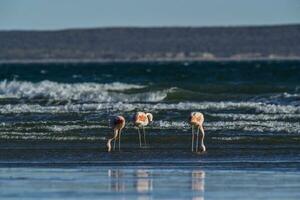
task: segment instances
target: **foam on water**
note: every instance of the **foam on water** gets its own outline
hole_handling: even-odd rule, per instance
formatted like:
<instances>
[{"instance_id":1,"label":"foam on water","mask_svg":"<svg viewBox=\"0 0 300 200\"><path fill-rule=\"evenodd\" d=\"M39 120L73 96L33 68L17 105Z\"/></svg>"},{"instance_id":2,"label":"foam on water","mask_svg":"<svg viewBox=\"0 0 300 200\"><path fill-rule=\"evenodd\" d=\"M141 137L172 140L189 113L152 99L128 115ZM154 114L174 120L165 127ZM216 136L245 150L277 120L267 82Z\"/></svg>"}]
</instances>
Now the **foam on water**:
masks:
<instances>
[{"instance_id":1,"label":"foam on water","mask_svg":"<svg viewBox=\"0 0 300 200\"><path fill-rule=\"evenodd\" d=\"M254 122L244 121L218 121L216 122L205 122L204 125L206 130L211 131L224 131L222 132L231 131L242 131L268 133L291 133L300 134L300 123L296 122L292 122L270 121L263 121L265 122L259 121ZM187 121L171 122L161 120L153 124L155 127L165 129L190 129L190 127Z\"/></svg>"},{"instance_id":2,"label":"foam on water","mask_svg":"<svg viewBox=\"0 0 300 200\"><path fill-rule=\"evenodd\" d=\"M46 80L36 83L25 81L18 81L14 80L10 81L4 80L0 82L0 98L18 98L33 99L40 98L49 100L66 101L75 101L83 103L100 102L159 102L165 100L169 94L182 90L177 87L170 87L165 89L148 91L146 93L145 90L148 86L141 84L133 84L117 82L109 83L60 83ZM241 108L251 106L251 102L255 106L258 104L267 104L270 111L271 106L299 106L300 98L299 93L291 93L283 92L285 93L259 96L254 97L245 103L247 104L238 102ZM183 104L178 104L178 109L185 109L185 107L197 108L200 105L192 105L191 103L187 104L184 101ZM235 102L224 102L224 106L228 107L232 106L236 106ZM202 110L206 106L213 106L206 103L202 108ZM218 107L222 106L219 102ZM200 96L205 93L199 93ZM291 108L286 111L290 112ZM129 94L128 91L132 91Z\"/></svg>"},{"instance_id":3,"label":"foam on water","mask_svg":"<svg viewBox=\"0 0 300 200\"><path fill-rule=\"evenodd\" d=\"M208 136L216 135L232 137L237 140L244 135L264 135L300 134L300 99L298 77L298 70L289 73L294 68L274 67L258 71L252 63L249 67L215 63L206 67L201 64L190 65L188 70L185 66L162 66L142 64L144 66L116 65L98 67L86 66L39 66L4 68L0 83L0 137L4 140L63 140L96 140L112 133L108 125L108 118L112 115L124 115L126 119L126 133L136 134L131 119L134 112L139 111L153 112L154 122L148 127L153 134L189 134L192 127L186 122L190 111L199 111L204 113L205 117L204 125ZM144 72L145 66L150 70ZM258 72L263 73L258 78ZM266 76L266 80L261 79ZM273 74L274 69L277 73Z\"/></svg>"},{"instance_id":4,"label":"foam on water","mask_svg":"<svg viewBox=\"0 0 300 200\"><path fill-rule=\"evenodd\" d=\"M219 122L210 122L206 124L206 128L207 126L209 130L220 130L222 131L227 130L225 131L232 130L236 130L253 132L272 133L276 132L287 133L292 133L299 134L300 132L300 123L296 122L291 122L271 121L255 121L257 122L251 121L253 122L245 121L225 121L227 122L221 121L217 121Z\"/></svg>"},{"instance_id":5,"label":"foam on water","mask_svg":"<svg viewBox=\"0 0 300 200\"><path fill-rule=\"evenodd\" d=\"M118 82L108 83L104 84L94 83L75 83L71 84L63 83L59 83L47 80L36 83L25 81L15 81L17 80L9 81L5 80L0 82L0 89L1 93L6 93L16 95L19 97L26 96L33 96L39 94L48 93L55 96L58 92L70 93L72 94L76 92L80 92L85 90L95 92L104 90L117 91L121 91L133 89L139 89L147 87L143 85L130 84ZM57 90L57 93L53 94L51 93Z\"/></svg>"},{"instance_id":6,"label":"foam on water","mask_svg":"<svg viewBox=\"0 0 300 200\"><path fill-rule=\"evenodd\" d=\"M126 102L139 101L155 102L163 100L166 97L169 90L156 91L150 92L144 92L132 94L125 94L124 91L142 89L147 87L143 85L130 84L117 82L104 84L96 83L75 83L71 84L67 83L60 83L49 81L43 81L36 83L29 82L23 81L7 81L5 80L0 82L0 92L1 98L25 98L29 99L38 98L44 98L49 100L53 100L68 101L75 100L81 102L111 102L122 101Z\"/></svg>"},{"instance_id":7,"label":"foam on water","mask_svg":"<svg viewBox=\"0 0 300 200\"><path fill-rule=\"evenodd\" d=\"M300 106L300 94L298 93L289 93L285 92L283 93L278 94L262 97L256 97L252 99L253 101L262 102L270 104L275 104L279 105L279 104L283 105L287 105ZM299 89L295 89L296 91Z\"/></svg>"},{"instance_id":8,"label":"foam on water","mask_svg":"<svg viewBox=\"0 0 300 200\"><path fill-rule=\"evenodd\" d=\"M66 136L64 135L60 136L56 136L50 135L46 133L35 133L29 132L31 133L17 132L10 132L8 133L4 132L0 135L0 139L9 140L43 140L62 141L89 141L102 140L102 141L106 140L106 138L101 136Z\"/></svg>"},{"instance_id":9,"label":"foam on water","mask_svg":"<svg viewBox=\"0 0 300 200\"><path fill-rule=\"evenodd\" d=\"M58 138L73 138L74 141L76 137L84 138L89 137L91 133L93 134L103 136L111 131L105 118L104 121L99 122L95 121L93 123L84 125L80 122L70 125L70 123L52 122L51 124L39 123L27 123L25 124L5 123L0 126L1 136L2 138L21 139L47 138L54 137L58 140ZM222 134L234 131L239 135L244 133L251 134L261 133L266 134L288 133L289 134L300 134L300 122L288 122L276 120L277 121L262 121L258 120L254 121L240 120L225 121L221 120L215 121L209 121L205 121L204 126L209 135L213 133L216 134L220 133ZM165 133L158 130L170 130L189 131L191 128L187 121L178 121L170 119L169 121L165 120L158 120L158 119L147 128L152 129L152 133L160 132L161 135ZM133 124L128 121L125 129L126 134L135 132Z\"/></svg>"},{"instance_id":10,"label":"foam on water","mask_svg":"<svg viewBox=\"0 0 300 200\"><path fill-rule=\"evenodd\" d=\"M49 131L58 132L78 130L82 130L93 129L105 128L104 126L98 125L52 125L48 126L43 126L42 128L48 129Z\"/></svg>"},{"instance_id":11,"label":"foam on water","mask_svg":"<svg viewBox=\"0 0 300 200\"><path fill-rule=\"evenodd\" d=\"M259 114L300 114L300 106L286 105L279 105L262 103L252 102L191 102L169 103L136 103L120 102L122 101L114 103L104 103L74 104L70 104L54 106L44 106L37 104L10 104L0 105L0 109L1 113L26 113L30 112L41 113L43 112L48 113L80 112L91 112L110 109L112 111L120 111L124 112L129 111L140 109L152 111L167 110L173 110L186 111L190 110L211 111L232 111L236 110L248 112L253 112Z\"/></svg>"},{"instance_id":12,"label":"foam on water","mask_svg":"<svg viewBox=\"0 0 300 200\"><path fill-rule=\"evenodd\" d=\"M280 114L275 114L275 115L271 113L272 114L248 114L230 113L209 113L210 116L217 117L219 120L219 118L223 120L237 120L254 121L261 120L259 121L276 120L300 120L300 114L290 114L286 113Z\"/></svg>"},{"instance_id":13,"label":"foam on water","mask_svg":"<svg viewBox=\"0 0 300 200\"><path fill-rule=\"evenodd\" d=\"M187 122L183 121L168 121L160 120L156 122L154 122L152 126L159 128L166 129L185 129L189 128L189 124Z\"/></svg>"}]
</instances>

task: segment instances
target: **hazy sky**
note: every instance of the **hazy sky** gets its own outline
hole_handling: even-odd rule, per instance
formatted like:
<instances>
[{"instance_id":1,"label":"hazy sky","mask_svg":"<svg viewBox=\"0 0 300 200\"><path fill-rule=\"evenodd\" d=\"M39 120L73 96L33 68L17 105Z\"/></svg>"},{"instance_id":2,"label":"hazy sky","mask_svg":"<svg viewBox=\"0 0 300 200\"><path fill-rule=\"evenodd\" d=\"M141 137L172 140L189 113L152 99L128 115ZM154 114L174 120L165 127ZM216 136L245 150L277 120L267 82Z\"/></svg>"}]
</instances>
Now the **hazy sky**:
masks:
<instances>
[{"instance_id":1,"label":"hazy sky","mask_svg":"<svg viewBox=\"0 0 300 200\"><path fill-rule=\"evenodd\" d=\"M0 0L0 30L17 29L59 29L81 27L101 27L124 26L195 26L234 25L252 25L275 24L300 23L300 0Z\"/></svg>"}]
</instances>

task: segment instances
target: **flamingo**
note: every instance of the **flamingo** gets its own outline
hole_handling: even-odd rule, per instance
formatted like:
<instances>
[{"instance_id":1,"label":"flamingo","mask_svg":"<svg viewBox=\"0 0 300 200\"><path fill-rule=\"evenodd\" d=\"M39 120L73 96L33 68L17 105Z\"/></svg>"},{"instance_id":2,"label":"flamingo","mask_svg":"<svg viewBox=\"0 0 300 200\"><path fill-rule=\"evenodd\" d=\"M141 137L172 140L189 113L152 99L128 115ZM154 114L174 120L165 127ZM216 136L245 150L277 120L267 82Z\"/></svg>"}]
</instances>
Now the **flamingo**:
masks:
<instances>
[{"instance_id":1,"label":"flamingo","mask_svg":"<svg viewBox=\"0 0 300 200\"><path fill-rule=\"evenodd\" d=\"M197 134L196 146L196 150L194 151L198 152L199 135L199 131L200 129L202 134L201 141L201 145L203 153L205 150L206 152L206 148L204 144L204 139L205 135L203 125L204 119L204 115L200 112L192 112L190 115L189 123L191 124L192 128L192 153L194 150L194 137L195 133L194 131L195 127L197 130L196 134Z\"/></svg>"},{"instance_id":2,"label":"flamingo","mask_svg":"<svg viewBox=\"0 0 300 200\"><path fill-rule=\"evenodd\" d=\"M114 140L114 151L115 149L115 143L117 139L119 142L119 152L120 150L121 136L121 132L122 130L125 126L125 118L122 116L117 116L115 117L114 117L112 125L113 126L114 136L112 138L108 139L107 145L108 151L109 153L111 150L111 141Z\"/></svg>"},{"instance_id":3,"label":"flamingo","mask_svg":"<svg viewBox=\"0 0 300 200\"><path fill-rule=\"evenodd\" d=\"M143 130L144 138L144 143L146 146L146 139L145 130L145 126L146 126L151 122L153 121L153 115L151 113L137 112L134 116L134 123L138 130L139 137L140 147L142 147L141 135L140 130L141 129Z\"/></svg>"}]
</instances>

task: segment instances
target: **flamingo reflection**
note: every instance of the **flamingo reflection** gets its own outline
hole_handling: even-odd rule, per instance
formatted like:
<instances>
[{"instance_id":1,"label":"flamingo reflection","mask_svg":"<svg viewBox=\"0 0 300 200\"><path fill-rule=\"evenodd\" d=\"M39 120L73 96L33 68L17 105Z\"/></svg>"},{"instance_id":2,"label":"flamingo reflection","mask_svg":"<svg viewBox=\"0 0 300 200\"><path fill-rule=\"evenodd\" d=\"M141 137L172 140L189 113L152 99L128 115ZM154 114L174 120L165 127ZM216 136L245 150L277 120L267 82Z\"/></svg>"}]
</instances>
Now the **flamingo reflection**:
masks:
<instances>
[{"instance_id":1,"label":"flamingo reflection","mask_svg":"<svg viewBox=\"0 0 300 200\"><path fill-rule=\"evenodd\" d=\"M192 177L191 188L192 191L202 192L203 193L205 189L205 172L201 170L193 170L191 174ZM204 200L203 194L199 194L201 195L193 196L192 200Z\"/></svg>"},{"instance_id":2,"label":"flamingo reflection","mask_svg":"<svg viewBox=\"0 0 300 200\"><path fill-rule=\"evenodd\" d=\"M110 179L109 189L110 191L121 192L125 191L125 184L123 176L123 172L121 170L117 169L118 170L113 170L109 169L108 172L108 176Z\"/></svg>"},{"instance_id":3,"label":"flamingo reflection","mask_svg":"<svg viewBox=\"0 0 300 200\"><path fill-rule=\"evenodd\" d=\"M152 179L149 178L150 176L149 172L145 170L140 169L136 171L137 180L136 187L136 191L140 193L144 192L148 192L153 190L153 184Z\"/></svg>"}]
</instances>

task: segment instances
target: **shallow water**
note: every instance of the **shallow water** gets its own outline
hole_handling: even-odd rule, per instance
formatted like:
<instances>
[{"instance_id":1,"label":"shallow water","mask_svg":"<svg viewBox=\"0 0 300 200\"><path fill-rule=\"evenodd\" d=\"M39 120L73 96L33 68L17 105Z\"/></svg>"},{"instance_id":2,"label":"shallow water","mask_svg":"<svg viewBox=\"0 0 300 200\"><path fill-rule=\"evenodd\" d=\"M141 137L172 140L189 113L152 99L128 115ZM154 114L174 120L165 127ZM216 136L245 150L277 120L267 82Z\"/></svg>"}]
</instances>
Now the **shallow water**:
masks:
<instances>
[{"instance_id":1,"label":"shallow water","mask_svg":"<svg viewBox=\"0 0 300 200\"><path fill-rule=\"evenodd\" d=\"M212 170L189 166L181 167L171 166L149 167L145 166L133 167L128 167L113 166L109 167L77 167L71 168L67 167L63 168L0 168L0 173L1 197L7 199L39 199L43 198L52 199L99 199L100 196L103 199L188 199L277 199L299 199L300 176L299 172L264 171L216 170Z\"/></svg>"},{"instance_id":2,"label":"shallow water","mask_svg":"<svg viewBox=\"0 0 300 200\"><path fill-rule=\"evenodd\" d=\"M249 62L156 63L60 64L0 64L0 198L33 199L97 198L152 199L162 198L170 199L299 199L300 147L300 61ZM202 111L205 116L204 126L206 133L205 143L207 148L207 153L191 153L191 129L186 121L191 111ZM106 141L112 134L109 117L120 114L125 116L127 124L122 134L121 150L110 153L106 153ZM154 122L146 129L148 144L140 150L138 143L138 134L131 121L133 114L137 111L153 112Z\"/></svg>"}]
</instances>

